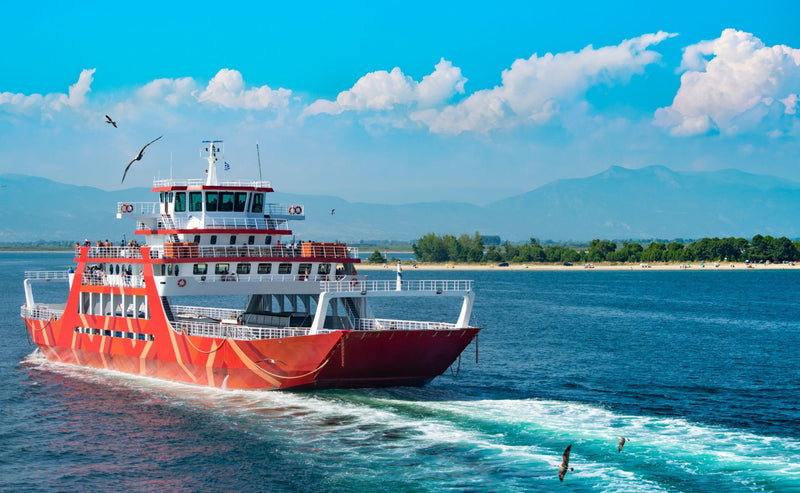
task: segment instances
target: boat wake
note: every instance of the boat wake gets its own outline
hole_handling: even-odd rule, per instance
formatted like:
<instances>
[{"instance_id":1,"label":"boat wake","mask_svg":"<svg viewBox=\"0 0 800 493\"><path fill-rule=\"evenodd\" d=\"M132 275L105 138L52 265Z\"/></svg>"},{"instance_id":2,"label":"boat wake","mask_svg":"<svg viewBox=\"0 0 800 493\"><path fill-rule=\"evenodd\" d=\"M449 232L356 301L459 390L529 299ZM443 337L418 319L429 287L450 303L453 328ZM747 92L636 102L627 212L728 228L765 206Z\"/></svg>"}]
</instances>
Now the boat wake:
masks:
<instances>
[{"instance_id":1,"label":"boat wake","mask_svg":"<svg viewBox=\"0 0 800 493\"><path fill-rule=\"evenodd\" d=\"M540 489L558 482L556 465L565 446L572 444L571 466L575 468L564 481L590 489L635 491L792 489L800 485L800 441L792 438L763 436L735 429L698 424L679 417L625 415L596 405L541 399L476 399L458 395L458 391L434 386L422 389L388 389L357 391L283 392L228 391L50 362L37 351L22 360L25 367L43 371L34 378L45 379L48 372L115 389L146 406L151 402L166 403L177 411L194 410L204 419L220 425L220 433L244 432L254 443L277 443L303 463L312 464L325 478L325 489L374 489L375 483L388 490L416 485L424 489L490 489L500 487L505 491ZM619 435L631 439L621 453L616 450Z\"/></svg>"}]
</instances>

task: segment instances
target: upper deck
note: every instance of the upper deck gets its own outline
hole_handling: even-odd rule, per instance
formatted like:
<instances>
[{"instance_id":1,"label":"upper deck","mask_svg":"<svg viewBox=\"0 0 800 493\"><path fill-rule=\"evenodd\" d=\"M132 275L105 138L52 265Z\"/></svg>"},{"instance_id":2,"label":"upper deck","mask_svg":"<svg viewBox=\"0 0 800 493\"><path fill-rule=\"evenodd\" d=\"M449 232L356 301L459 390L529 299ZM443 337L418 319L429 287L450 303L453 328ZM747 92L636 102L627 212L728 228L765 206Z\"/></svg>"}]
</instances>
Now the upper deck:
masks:
<instances>
[{"instance_id":1,"label":"upper deck","mask_svg":"<svg viewBox=\"0 0 800 493\"><path fill-rule=\"evenodd\" d=\"M217 182L216 184L207 184L205 179L170 179L157 179L153 181L153 187L152 191L157 192L176 190L204 190L234 189L267 192L274 192L270 181L262 181L230 180Z\"/></svg>"}]
</instances>

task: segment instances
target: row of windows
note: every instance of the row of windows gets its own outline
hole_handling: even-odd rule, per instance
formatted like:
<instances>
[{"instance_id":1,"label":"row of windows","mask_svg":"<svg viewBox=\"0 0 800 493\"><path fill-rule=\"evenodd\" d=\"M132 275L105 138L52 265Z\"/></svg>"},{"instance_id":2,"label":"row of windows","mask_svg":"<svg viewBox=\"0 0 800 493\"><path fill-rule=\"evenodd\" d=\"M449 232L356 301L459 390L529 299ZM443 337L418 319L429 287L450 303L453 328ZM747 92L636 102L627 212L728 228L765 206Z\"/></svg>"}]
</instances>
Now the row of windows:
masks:
<instances>
[{"instance_id":1,"label":"row of windows","mask_svg":"<svg viewBox=\"0 0 800 493\"><path fill-rule=\"evenodd\" d=\"M246 275L251 273L252 266L256 265L255 273L261 275L272 274L272 263L260 263L256 264L244 263L233 264L225 263L217 263L212 265L214 266L214 275L229 275L234 267L236 274ZM203 263L193 264L193 275L208 275L209 264ZM294 263L278 263L277 274L287 275L292 273ZM328 275L331 270L331 263L320 263L317 268L317 274L322 275ZM300 274L310 274L312 270L312 263L299 263L297 273ZM176 276L178 268L175 266Z\"/></svg>"},{"instance_id":2,"label":"row of windows","mask_svg":"<svg viewBox=\"0 0 800 493\"><path fill-rule=\"evenodd\" d=\"M151 341L155 340L152 334L135 333L131 332L115 331L104 329L81 327L74 327L74 332L79 334L96 335L134 340Z\"/></svg>"},{"instance_id":3,"label":"row of windows","mask_svg":"<svg viewBox=\"0 0 800 493\"><path fill-rule=\"evenodd\" d=\"M262 213L264 208L264 193L235 192L188 192L188 209L192 212L232 212L244 212L247 208L248 196L252 195L250 202L249 212ZM187 208L187 192L162 192L159 197L162 204L173 203L173 212L185 212Z\"/></svg>"},{"instance_id":4,"label":"row of windows","mask_svg":"<svg viewBox=\"0 0 800 493\"><path fill-rule=\"evenodd\" d=\"M229 245L237 245L237 236L232 234L229 238ZM210 235L209 240L210 245L217 245L217 235ZM255 235L249 235L247 240L247 244L251 245L255 245ZM273 236L267 235L265 241L265 245L270 245ZM199 244L201 239L201 235L194 235L193 241Z\"/></svg>"}]
</instances>

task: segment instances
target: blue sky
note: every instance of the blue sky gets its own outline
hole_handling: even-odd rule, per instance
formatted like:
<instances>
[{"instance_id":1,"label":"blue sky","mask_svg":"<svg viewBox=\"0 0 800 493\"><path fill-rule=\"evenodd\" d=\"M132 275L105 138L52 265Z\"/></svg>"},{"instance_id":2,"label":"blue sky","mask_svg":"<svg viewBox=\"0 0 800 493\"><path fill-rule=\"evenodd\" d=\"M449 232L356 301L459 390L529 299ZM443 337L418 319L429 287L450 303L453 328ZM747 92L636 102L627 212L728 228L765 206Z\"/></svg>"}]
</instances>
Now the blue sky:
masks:
<instances>
[{"instance_id":1,"label":"blue sky","mask_svg":"<svg viewBox=\"0 0 800 493\"><path fill-rule=\"evenodd\" d=\"M195 2L181 6L164 2L63 4L7 5L0 40L5 50L0 85L0 173L23 173L108 189L150 185L154 176L168 174L172 158L175 176L198 177L204 168L198 157L200 139L225 138L231 179L256 177L255 141L260 143L264 174L280 191L336 195L352 201L400 203L446 199L482 203L533 189L556 179L589 176L614 165L633 167L664 165L677 170L708 170L728 168L798 179L800 120L800 2L699 2L645 6L641 2L505 3L426 2L281 5ZM163 133L164 138L152 146L120 186L121 170L143 144ZM118 130L102 122L106 113L119 121Z\"/></svg>"}]
</instances>

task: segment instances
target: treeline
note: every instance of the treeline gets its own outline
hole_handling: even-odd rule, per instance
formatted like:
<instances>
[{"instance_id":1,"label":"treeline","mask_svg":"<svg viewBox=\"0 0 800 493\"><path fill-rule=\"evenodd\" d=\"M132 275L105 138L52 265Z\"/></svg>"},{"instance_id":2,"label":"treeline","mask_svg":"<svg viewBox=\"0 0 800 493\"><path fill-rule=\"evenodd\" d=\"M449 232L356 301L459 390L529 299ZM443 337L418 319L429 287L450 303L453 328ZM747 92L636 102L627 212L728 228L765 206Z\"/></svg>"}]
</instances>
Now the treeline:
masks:
<instances>
[{"instance_id":1,"label":"treeline","mask_svg":"<svg viewBox=\"0 0 800 493\"><path fill-rule=\"evenodd\" d=\"M743 238L705 238L685 245L680 242L649 242L645 248L638 242L624 242L619 246L614 242L596 239L591 241L587 248L578 249L557 245L542 246L535 238L522 245L513 245L507 241L499 247L492 245L485 249L480 233L476 232L474 236L463 235L459 237L429 233L411 245L416 259L423 262L512 262L516 263L533 262L573 263L616 262L677 262L700 261L770 261L775 262L800 260L800 241L793 242L785 237L775 238L771 236L756 235L749 241Z\"/></svg>"}]
</instances>

